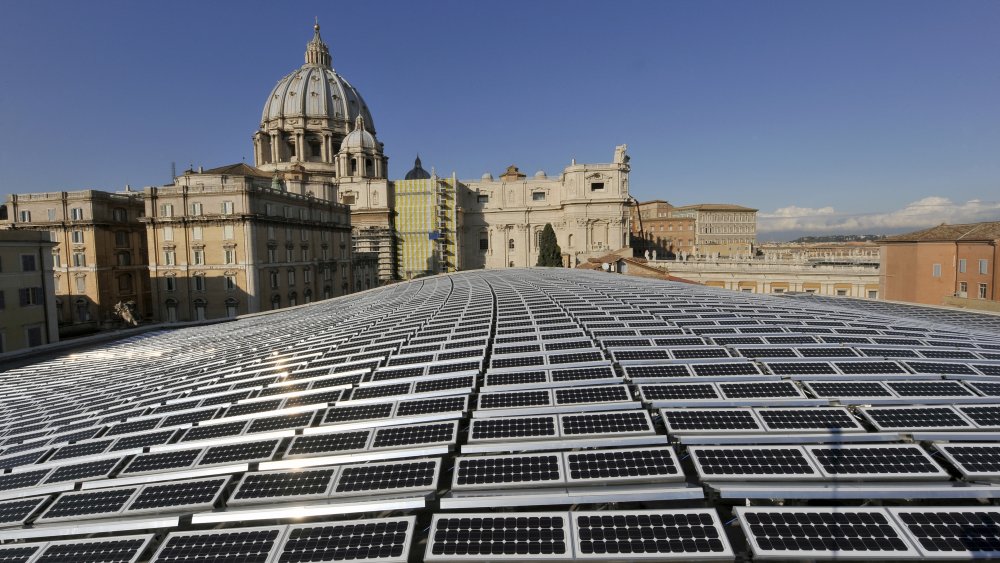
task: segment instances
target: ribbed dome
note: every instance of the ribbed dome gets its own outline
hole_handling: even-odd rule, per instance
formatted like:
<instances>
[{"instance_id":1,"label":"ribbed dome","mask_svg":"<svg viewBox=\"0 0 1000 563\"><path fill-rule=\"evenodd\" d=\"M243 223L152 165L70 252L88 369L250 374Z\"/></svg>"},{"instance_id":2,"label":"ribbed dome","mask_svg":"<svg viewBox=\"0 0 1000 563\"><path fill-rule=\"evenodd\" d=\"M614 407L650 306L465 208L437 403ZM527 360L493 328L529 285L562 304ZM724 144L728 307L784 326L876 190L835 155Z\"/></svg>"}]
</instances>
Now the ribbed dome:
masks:
<instances>
[{"instance_id":1,"label":"ribbed dome","mask_svg":"<svg viewBox=\"0 0 1000 563\"><path fill-rule=\"evenodd\" d=\"M404 178L406 180L417 180L430 179L432 175L422 168L422 164L418 155L415 160L414 167L409 171L407 173Z\"/></svg>"},{"instance_id":2,"label":"ribbed dome","mask_svg":"<svg viewBox=\"0 0 1000 563\"><path fill-rule=\"evenodd\" d=\"M342 123L352 123L359 115L363 116L370 132L375 133L373 121L366 105L358 91L332 68L326 44L322 42L317 24L314 37L307 46L305 64L281 79L273 89L264 106L262 114L262 127L269 121L285 118L297 118L338 120Z\"/></svg>"},{"instance_id":3,"label":"ribbed dome","mask_svg":"<svg viewBox=\"0 0 1000 563\"><path fill-rule=\"evenodd\" d=\"M348 134L343 140L341 146L341 150L360 150L364 149L375 150L379 148L378 143L374 136L366 130L364 117L357 116L355 123L355 129Z\"/></svg>"}]
</instances>

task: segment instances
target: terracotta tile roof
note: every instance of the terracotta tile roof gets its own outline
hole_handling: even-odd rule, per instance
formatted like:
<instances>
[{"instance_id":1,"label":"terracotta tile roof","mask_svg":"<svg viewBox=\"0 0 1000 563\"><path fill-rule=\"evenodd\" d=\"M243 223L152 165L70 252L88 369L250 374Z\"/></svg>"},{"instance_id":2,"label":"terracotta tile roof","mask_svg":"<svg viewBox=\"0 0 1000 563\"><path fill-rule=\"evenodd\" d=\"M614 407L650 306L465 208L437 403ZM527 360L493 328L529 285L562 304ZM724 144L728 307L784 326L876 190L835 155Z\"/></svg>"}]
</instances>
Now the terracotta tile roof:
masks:
<instances>
[{"instance_id":1,"label":"terracotta tile roof","mask_svg":"<svg viewBox=\"0 0 1000 563\"><path fill-rule=\"evenodd\" d=\"M914 232L891 236L879 242L919 242L942 241L971 241L1000 240L1000 221L951 225L944 224L934 227Z\"/></svg>"},{"instance_id":2,"label":"terracotta tile roof","mask_svg":"<svg viewBox=\"0 0 1000 563\"><path fill-rule=\"evenodd\" d=\"M705 204L698 204L685 206L675 207L674 210L686 210L693 209L711 211L727 210L738 211L759 211L756 209L733 204L715 203L707 203Z\"/></svg>"}]
</instances>

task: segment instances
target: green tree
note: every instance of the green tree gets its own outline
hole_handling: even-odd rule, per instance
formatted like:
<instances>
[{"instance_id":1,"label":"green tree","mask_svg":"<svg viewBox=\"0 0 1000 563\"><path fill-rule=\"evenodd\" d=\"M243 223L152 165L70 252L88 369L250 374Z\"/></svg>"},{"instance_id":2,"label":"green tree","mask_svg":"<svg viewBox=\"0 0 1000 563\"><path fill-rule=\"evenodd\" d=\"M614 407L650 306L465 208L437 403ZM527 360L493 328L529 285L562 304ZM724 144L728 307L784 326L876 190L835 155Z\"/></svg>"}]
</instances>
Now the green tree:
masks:
<instances>
[{"instance_id":1,"label":"green tree","mask_svg":"<svg viewBox=\"0 0 1000 563\"><path fill-rule=\"evenodd\" d=\"M557 241L556 235L551 224L546 224L540 236L539 245L539 254L536 266L549 267L563 267L562 257L562 253Z\"/></svg>"}]
</instances>

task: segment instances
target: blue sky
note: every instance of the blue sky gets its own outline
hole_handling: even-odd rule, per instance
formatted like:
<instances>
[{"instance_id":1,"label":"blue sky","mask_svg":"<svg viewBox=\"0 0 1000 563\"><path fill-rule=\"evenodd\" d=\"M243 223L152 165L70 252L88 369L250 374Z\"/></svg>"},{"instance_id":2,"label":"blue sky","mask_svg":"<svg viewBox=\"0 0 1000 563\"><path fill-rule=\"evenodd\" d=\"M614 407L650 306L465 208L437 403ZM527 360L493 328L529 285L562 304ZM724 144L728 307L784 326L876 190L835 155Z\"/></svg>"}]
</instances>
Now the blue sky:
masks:
<instances>
[{"instance_id":1,"label":"blue sky","mask_svg":"<svg viewBox=\"0 0 1000 563\"><path fill-rule=\"evenodd\" d=\"M784 1L586 2L582 1L424 2L180 2L86 2L22 1L4 3L0 26L0 193L155 185L169 182L170 164L215 166L252 158L251 140L265 97L278 79L300 65L314 16L318 16L336 68L365 96L390 159L390 177L402 177L418 151L426 166L467 179L500 172L511 162L530 174L539 169L555 175L573 158L581 162L609 162L616 144L627 143L632 157L632 193L641 200L661 197L674 203L731 202L760 208L762 231L838 231L897 230L928 224L1000 218L1000 1Z\"/></svg>"}]
</instances>

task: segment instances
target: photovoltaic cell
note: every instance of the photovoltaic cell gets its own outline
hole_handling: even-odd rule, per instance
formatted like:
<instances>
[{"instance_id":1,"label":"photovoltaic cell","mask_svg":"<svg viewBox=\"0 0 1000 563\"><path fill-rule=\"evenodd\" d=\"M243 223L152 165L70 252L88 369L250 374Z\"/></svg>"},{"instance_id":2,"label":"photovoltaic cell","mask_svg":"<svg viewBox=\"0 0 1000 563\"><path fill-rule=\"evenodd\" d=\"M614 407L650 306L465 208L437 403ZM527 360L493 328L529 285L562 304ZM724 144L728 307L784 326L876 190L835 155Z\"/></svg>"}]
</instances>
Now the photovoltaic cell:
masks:
<instances>
[{"instance_id":1,"label":"photovoltaic cell","mask_svg":"<svg viewBox=\"0 0 1000 563\"><path fill-rule=\"evenodd\" d=\"M887 509L913 540L914 545L927 557L940 558L968 558L983 559L1000 557L1000 512L997 508L957 507L895 507Z\"/></svg>"},{"instance_id":2,"label":"photovoltaic cell","mask_svg":"<svg viewBox=\"0 0 1000 563\"><path fill-rule=\"evenodd\" d=\"M211 561L219 563L264 563L269 560L285 528L273 527L271 528L253 528L218 530L199 532L172 532L164 541L159 550L151 561L159 563L189 561Z\"/></svg>"},{"instance_id":3,"label":"photovoltaic cell","mask_svg":"<svg viewBox=\"0 0 1000 563\"><path fill-rule=\"evenodd\" d=\"M458 514L436 515L432 521L428 539L428 546L424 559L428 561L457 560L473 558L502 559L541 557L568 557L571 553L569 542L569 530L566 513L553 513L535 512L531 513L482 514Z\"/></svg>"},{"instance_id":4,"label":"photovoltaic cell","mask_svg":"<svg viewBox=\"0 0 1000 563\"><path fill-rule=\"evenodd\" d=\"M415 524L414 517L389 518L291 526L276 559L282 563L300 563L326 561L351 561L370 560L391 563L406 562Z\"/></svg>"},{"instance_id":5,"label":"photovoltaic cell","mask_svg":"<svg viewBox=\"0 0 1000 563\"><path fill-rule=\"evenodd\" d=\"M601 511L571 512L577 559L617 560L622 559L662 559L694 560L702 558L721 559L732 557L732 550L715 511L708 509L662 509L635 511Z\"/></svg>"}]
</instances>

